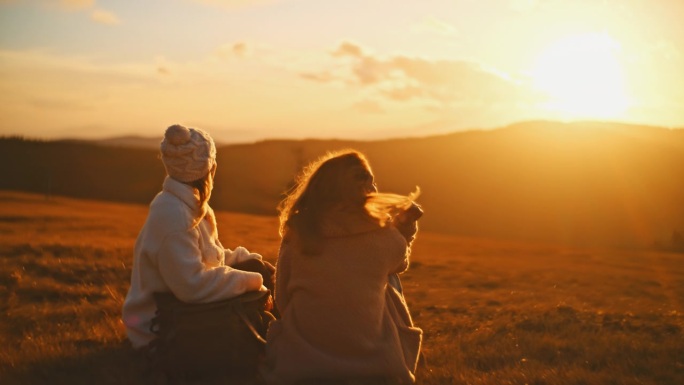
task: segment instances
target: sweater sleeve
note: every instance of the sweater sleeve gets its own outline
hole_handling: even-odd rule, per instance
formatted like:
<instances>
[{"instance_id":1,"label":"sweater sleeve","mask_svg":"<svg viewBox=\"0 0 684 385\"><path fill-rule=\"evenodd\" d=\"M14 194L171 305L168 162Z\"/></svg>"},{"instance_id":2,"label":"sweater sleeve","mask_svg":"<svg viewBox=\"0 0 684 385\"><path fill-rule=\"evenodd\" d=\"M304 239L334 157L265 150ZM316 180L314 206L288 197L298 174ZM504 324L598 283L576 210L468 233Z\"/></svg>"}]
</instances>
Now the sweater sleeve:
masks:
<instances>
[{"instance_id":1,"label":"sweater sleeve","mask_svg":"<svg viewBox=\"0 0 684 385\"><path fill-rule=\"evenodd\" d=\"M167 235L162 243L157 255L157 262L160 273L167 286L183 302L210 302L234 297L252 290L257 290L263 285L262 276L258 273L236 270L227 266L208 267L202 262L200 250L198 244L199 234L195 228L190 230L174 232Z\"/></svg>"},{"instance_id":2,"label":"sweater sleeve","mask_svg":"<svg viewBox=\"0 0 684 385\"><path fill-rule=\"evenodd\" d=\"M418 224L417 220L411 220L407 221L398 221L392 222L393 226L399 231L406 240L409 247L410 247L416 237L418 230Z\"/></svg>"},{"instance_id":3,"label":"sweater sleeve","mask_svg":"<svg viewBox=\"0 0 684 385\"><path fill-rule=\"evenodd\" d=\"M228 249L224 249L224 263L228 266L232 266L238 263L243 262L247 260L253 259L262 260L262 256L257 253L252 253L248 251L245 247L239 246L233 250Z\"/></svg>"}]
</instances>

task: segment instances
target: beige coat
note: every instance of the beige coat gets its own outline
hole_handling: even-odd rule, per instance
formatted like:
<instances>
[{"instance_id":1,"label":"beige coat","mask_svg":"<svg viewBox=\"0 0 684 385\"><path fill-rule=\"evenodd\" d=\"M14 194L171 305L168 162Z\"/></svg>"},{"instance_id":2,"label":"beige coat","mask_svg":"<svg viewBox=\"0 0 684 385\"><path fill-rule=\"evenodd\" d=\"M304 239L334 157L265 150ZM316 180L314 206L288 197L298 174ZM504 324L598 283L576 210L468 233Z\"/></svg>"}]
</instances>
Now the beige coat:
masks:
<instances>
[{"instance_id":1,"label":"beige coat","mask_svg":"<svg viewBox=\"0 0 684 385\"><path fill-rule=\"evenodd\" d=\"M265 364L262 368L262 375L269 384L291 384L303 379L346 378L382 376L394 379L397 383L412 383L415 379L414 375L422 337L421 329L414 327L402 296L388 284L388 275L407 270L410 250L404 237L392 225L382 228L363 226L356 232L334 226L327 229L322 253L314 256L301 255L296 241L281 244L276 274L276 299L282 318L272 323L269 330Z\"/></svg>"}]
</instances>

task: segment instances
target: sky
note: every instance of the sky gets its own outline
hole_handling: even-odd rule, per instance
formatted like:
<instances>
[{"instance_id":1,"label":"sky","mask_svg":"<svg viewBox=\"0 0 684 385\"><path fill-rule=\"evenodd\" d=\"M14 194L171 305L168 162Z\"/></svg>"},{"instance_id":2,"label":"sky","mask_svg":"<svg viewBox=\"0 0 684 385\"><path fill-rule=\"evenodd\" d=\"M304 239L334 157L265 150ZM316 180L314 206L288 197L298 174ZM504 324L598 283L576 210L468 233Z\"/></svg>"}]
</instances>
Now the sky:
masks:
<instances>
[{"instance_id":1,"label":"sky","mask_svg":"<svg viewBox=\"0 0 684 385\"><path fill-rule=\"evenodd\" d=\"M678 128L684 125L684 0L139 0L0 0L0 135L45 139L68 138L102 138L128 135L161 136L167 126L178 123L207 130L220 142L248 142L270 138L334 138L369 139L430 135L461 130L495 128L526 120L603 120Z\"/></svg>"}]
</instances>

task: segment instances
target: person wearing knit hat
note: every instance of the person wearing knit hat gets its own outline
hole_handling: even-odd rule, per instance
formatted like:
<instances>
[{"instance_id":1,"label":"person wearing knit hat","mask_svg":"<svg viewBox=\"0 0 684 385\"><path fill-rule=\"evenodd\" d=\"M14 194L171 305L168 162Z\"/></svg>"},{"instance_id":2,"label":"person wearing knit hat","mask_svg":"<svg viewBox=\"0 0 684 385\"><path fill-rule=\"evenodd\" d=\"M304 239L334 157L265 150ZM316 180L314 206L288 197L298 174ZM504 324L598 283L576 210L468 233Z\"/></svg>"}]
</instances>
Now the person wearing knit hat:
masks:
<instances>
[{"instance_id":1,"label":"person wearing knit hat","mask_svg":"<svg viewBox=\"0 0 684 385\"><path fill-rule=\"evenodd\" d=\"M150 330L151 320L155 316L156 306L153 296L154 292L170 292L183 302L194 303L206 303L232 298L249 291L265 290L272 285L273 266L262 259L261 254L253 253L241 246L231 249L224 248L219 240L214 212L208 205L216 169L216 147L210 135L201 129L172 124L166 131L160 146L161 158L167 173L161 192L151 202L147 219L136 239L130 287L123 305L122 318L129 340L135 349L145 348L156 337ZM259 272L247 271L240 267L248 265Z\"/></svg>"},{"instance_id":2,"label":"person wearing knit hat","mask_svg":"<svg viewBox=\"0 0 684 385\"><path fill-rule=\"evenodd\" d=\"M207 175L211 169L216 163L216 150L214 142L210 136L205 131L195 128L188 128L177 124L169 127L166 131L165 136L160 146L162 160L168 175L178 181L186 183L195 181Z\"/></svg>"}]
</instances>

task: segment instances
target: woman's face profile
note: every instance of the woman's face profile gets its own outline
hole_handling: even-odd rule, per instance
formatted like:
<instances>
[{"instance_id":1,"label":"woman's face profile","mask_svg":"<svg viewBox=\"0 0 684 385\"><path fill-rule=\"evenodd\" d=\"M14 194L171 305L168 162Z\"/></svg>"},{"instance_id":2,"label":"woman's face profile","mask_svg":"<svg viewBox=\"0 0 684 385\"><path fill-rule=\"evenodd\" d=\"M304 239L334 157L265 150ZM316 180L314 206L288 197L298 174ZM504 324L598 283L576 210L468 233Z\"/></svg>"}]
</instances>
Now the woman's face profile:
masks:
<instances>
[{"instance_id":1,"label":"woman's face profile","mask_svg":"<svg viewBox=\"0 0 684 385\"><path fill-rule=\"evenodd\" d=\"M354 171L354 180L359 186L362 193L364 197L369 194L378 191L375 183L373 174L367 168L360 166Z\"/></svg>"}]
</instances>

